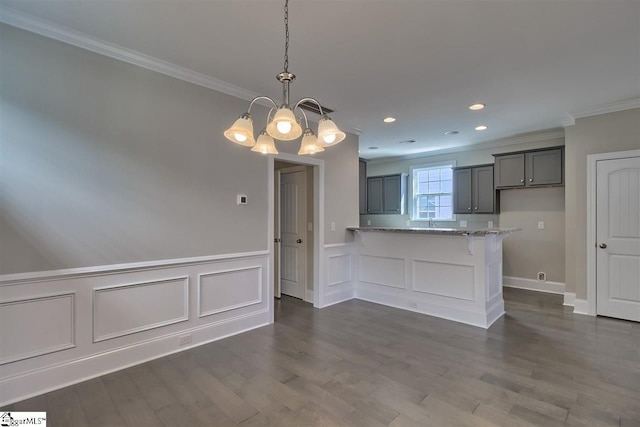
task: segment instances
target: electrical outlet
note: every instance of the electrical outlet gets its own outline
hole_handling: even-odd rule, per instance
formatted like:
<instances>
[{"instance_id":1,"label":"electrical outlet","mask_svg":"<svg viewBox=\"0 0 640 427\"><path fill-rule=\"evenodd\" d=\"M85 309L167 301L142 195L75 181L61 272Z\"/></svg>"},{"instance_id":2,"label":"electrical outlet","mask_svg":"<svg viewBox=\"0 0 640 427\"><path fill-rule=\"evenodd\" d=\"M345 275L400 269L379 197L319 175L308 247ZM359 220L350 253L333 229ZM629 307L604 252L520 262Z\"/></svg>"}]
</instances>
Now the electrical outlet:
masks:
<instances>
[{"instance_id":1,"label":"electrical outlet","mask_svg":"<svg viewBox=\"0 0 640 427\"><path fill-rule=\"evenodd\" d=\"M237 204L240 205L247 204L248 198L247 200L247 196L242 194L238 194L237 197Z\"/></svg>"},{"instance_id":2,"label":"electrical outlet","mask_svg":"<svg viewBox=\"0 0 640 427\"><path fill-rule=\"evenodd\" d=\"M335 232L336 228L336 226L335 222L333 222L330 224L330 228L332 232Z\"/></svg>"},{"instance_id":3,"label":"electrical outlet","mask_svg":"<svg viewBox=\"0 0 640 427\"><path fill-rule=\"evenodd\" d=\"M546 281L546 273L544 272L538 272L538 281Z\"/></svg>"},{"instance_id":4,"label":"electrical outlet","mask_svg":"<svg viewBox=\"0 0 640 427\"><path fill-rule=\"evenodd\" d=\"M539 221L538 224L538 228L539 230L543 230L545 227L544 221Z\"/></svg>"},{"instance_id":5,"label":"electrical outlet","mask_svg":"<svg viewBox=\"0 0 640 427\"><path fill-rule=\"evenodd\" d=\"M460 227L462 228L466 228L467 226L467 221L465 220L461 220L460 223Z\"/></svg>"},{"instance_id":6,"label":"electrical outlet","mask_svg":"<svg viewBox=\"0 0 640 427\"><path fill-rule=\"evenodd\" d=\"M370 226L372 225L372 221L371 220L367 220L367 225Z\"/></svg>"},{"instance_id":7,"label":"electrical outlet","mask_svg":"<svg viewBox=\"0 0 640 427\"><path fill-rule=\"evenodd\" d=\"M493 228L494 226L494 222L492 221L488 221L488 228Z\"/></svg>"},{"instance_id":8,"label":"electrical outlet","mask_svg":"<svg viewBox=\"0 0 640 427\"><path fill-rule=\"evenodd\" d=\"M192 335L190 334L188 335L186 335L179 338L179 346L182 346L187 345L192 343Z\"/></svg>"},{"instance_id":9,"label":"electrical outlet","mask_svg":"<svg viewBox=\"0 0 640 427\"><path fill-rule=\"evenodd\" d=\"M412 308L417 309L417 303L413 301L412 301L410 302L409 303L409 307Z\"/></svg>"},{"instance_id":10,"label":"electrical outlet","mask_svg":"<svg viewBox=\"0 0 640 427\"><path fill-rule=\"evenodd\" d=\"M312 222L308 222L307 230L309 231L313 231L313 224Z\"/></svg>"}]
</instances>

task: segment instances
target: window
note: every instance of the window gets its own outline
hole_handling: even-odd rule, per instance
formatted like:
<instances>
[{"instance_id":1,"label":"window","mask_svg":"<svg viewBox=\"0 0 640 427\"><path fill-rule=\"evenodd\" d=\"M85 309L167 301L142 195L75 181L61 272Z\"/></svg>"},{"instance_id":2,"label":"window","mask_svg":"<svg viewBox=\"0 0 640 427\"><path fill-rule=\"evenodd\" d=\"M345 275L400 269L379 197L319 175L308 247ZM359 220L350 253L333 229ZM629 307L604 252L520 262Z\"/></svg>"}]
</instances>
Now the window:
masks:
<instances>
[{"instance_id":1,"label":"window","mask_svg":"<svg viewBox=\"0 0 640 427\"><path fill-rule=\"evenodd\" d=\"M412 181L413 185L412 192L412 220L455 220L453 213L453 188L452 179L453 175L452 171L453 163L449 162L444 164L435 164L412 167Z\"/></svg>"}]
</instances>

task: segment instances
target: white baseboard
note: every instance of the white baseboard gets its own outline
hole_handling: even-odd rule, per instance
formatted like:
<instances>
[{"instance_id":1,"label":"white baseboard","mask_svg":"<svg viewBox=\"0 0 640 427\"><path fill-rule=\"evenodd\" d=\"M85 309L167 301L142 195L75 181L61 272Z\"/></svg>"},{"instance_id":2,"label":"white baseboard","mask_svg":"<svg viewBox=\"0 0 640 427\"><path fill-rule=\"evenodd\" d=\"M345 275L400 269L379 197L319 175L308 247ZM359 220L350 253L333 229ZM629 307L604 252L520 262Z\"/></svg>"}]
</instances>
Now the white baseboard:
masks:
<instances>
[{"instance_id":1,"label":"white baseboard","mask_svg":"<svg viewBox=\"0 0 640 427\"><path fill-rule=\"evenodd\" d=\"M588 311L588 307L587 300L581 299L576 298L576 293L569 292L565 292L563 306L569 306L574 307L573 313L576 314L589 315Z\"/></svg>"},{"instance_id":2,"label":"white baseboard","mask_svg":"<svg viewBox=\"0 0 640 427\"><path fill-rule=\"evenodd\" d=\"M354 299L354 292L353 288L349 288L342 291L333 293L329 295L325 295L324 300L324 304L319 308L324 308L329 306L343 302Z\"/></svg>"},{"instance_id":3,"label":"white baseboard","mask_svg":"<svg viewBox=\"0 0 640 427\"><path fill-rule=\"evenodd\" d=\"M269 309L231 318L201 327L182 330L176 333L155 338L116 349L61 363L2 379L0 383L0 406L4 406L45 393L152 360L199 346L270 324ZM193 339L192 344L178 347L179 339L186 334L192 334Z\"/></svg>"},{"instance_id":4,"label":"white baseboard","mask_svg":"<svg viewBox=\"0 0 640 427\"><path fill-rule=\"evenodd\" d=\"M576 314L589 315L588 310L588 305L587 300L579 299L576 298L574 302L574 314Z\"/></svg>"},{"instance_id":5,"label":"white baseboard","mask_svg":"<svg viewBox=\"0 0 640 427\"><path fill-rule=\"evenodd\" d=\"M306 289L305 292L305 296L304 300L309 303L314 303L314 291L312 290Z\"/></svg>"},{"instance_id":6,"label":"white baseboard","mask_svg":"<svg viewBox=\"0 0 640 427\"><path fill-rule=\"evenodd\" d=\"M565 292L565 284L563 283L547 281L540 281L531 279L507 276L503 276L503 286L508 287L535 291L548 293L559 294L563 295Z\"/></svg>"},{"instance_id":7,"label":"white baseboard","mask_svg":"<svg viewBox=\"0 0 640 427\"><path fill-rule=\"evenodd\" d=\"M565 292L564 295L564 300L563 305L565 306L569 306L573 307L575 305L576 295L575 293L569 292Z\"/></svg>"},{"instance_id":8,"label":"white baseboard","mask_svg":"<svg viewBox=\"0 0 640 427\"><path fill-rule=\"evenodd\" d=\"M504 305L502 299L497 303L493 305L487 313L470 310L458 307L445 306L424 301L417 301L411 297L407 298L400 295L393 295L369 289L358 288L356 298L361 300L428 315L483 328L489 328L493 322L504 314Z\"/></svg>"}]
</instances>

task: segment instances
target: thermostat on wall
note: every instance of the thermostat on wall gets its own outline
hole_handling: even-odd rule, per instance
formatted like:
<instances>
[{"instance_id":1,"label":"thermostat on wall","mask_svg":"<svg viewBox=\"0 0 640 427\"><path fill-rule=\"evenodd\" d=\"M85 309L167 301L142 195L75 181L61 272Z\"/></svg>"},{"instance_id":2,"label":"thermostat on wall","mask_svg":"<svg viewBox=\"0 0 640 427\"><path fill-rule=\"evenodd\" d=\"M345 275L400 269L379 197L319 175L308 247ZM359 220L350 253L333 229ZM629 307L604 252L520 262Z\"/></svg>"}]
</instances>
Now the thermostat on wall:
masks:
<instances>
[{"instance_id":1,"label":"thermostat on wall","mask_svg":"<svg viewBox=\"0 0 640 427\"><path fill-rule=\"evenodd\" d=\"M237 203L238 205L242 205L247 204L247 197L246 195L238 194L237 197Z\"/></svg>"}]
</instances>

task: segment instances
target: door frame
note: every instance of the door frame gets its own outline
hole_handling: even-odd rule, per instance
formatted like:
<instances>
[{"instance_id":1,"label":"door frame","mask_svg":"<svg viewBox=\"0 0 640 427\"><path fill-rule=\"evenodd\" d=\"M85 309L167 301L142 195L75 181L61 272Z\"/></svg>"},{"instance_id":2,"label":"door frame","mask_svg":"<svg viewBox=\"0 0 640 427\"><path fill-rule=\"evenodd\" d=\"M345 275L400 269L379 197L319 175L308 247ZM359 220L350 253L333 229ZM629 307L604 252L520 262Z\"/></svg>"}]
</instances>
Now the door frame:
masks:
<instances>
[{"instance_id":1,"label":"door frame","mask_svg":"<svg viewBox=\"0 0 640 427\"><path fill-rule=\"evenodd\" d=\"M640 150L629 150L627 151L612 152L587 155L587 310L586 315L597 316L596 305L596 288L597 284L596 275L596 236L597 226L596 209L597 161L622 159L640 156Z\"/></svg>"},{"instance_id":2,"label":"door frame","mask_svg":"<svg viewBox=\"0 0 640 427\"><path fill-rule=\"evenodd\" d=\"M313 306L320 309L324 304L324 290L322 285L324 281L324 245L325 237L324 233L325 215L325 167L324 160L285 153L280 153L268 157L267 179L268 183L268 212L266 213L268 225L267 248L269 248L269 273L268 296L271 309L271 324L274 320L273 300L274 278L274 253L273 249L274 233L274 214L275 210L274 199L274 182L275 160L279 160L313 167L314 202L313 229L314 240L313 249L313 289L314 295Z\"/></svg>"}]
</instances>

